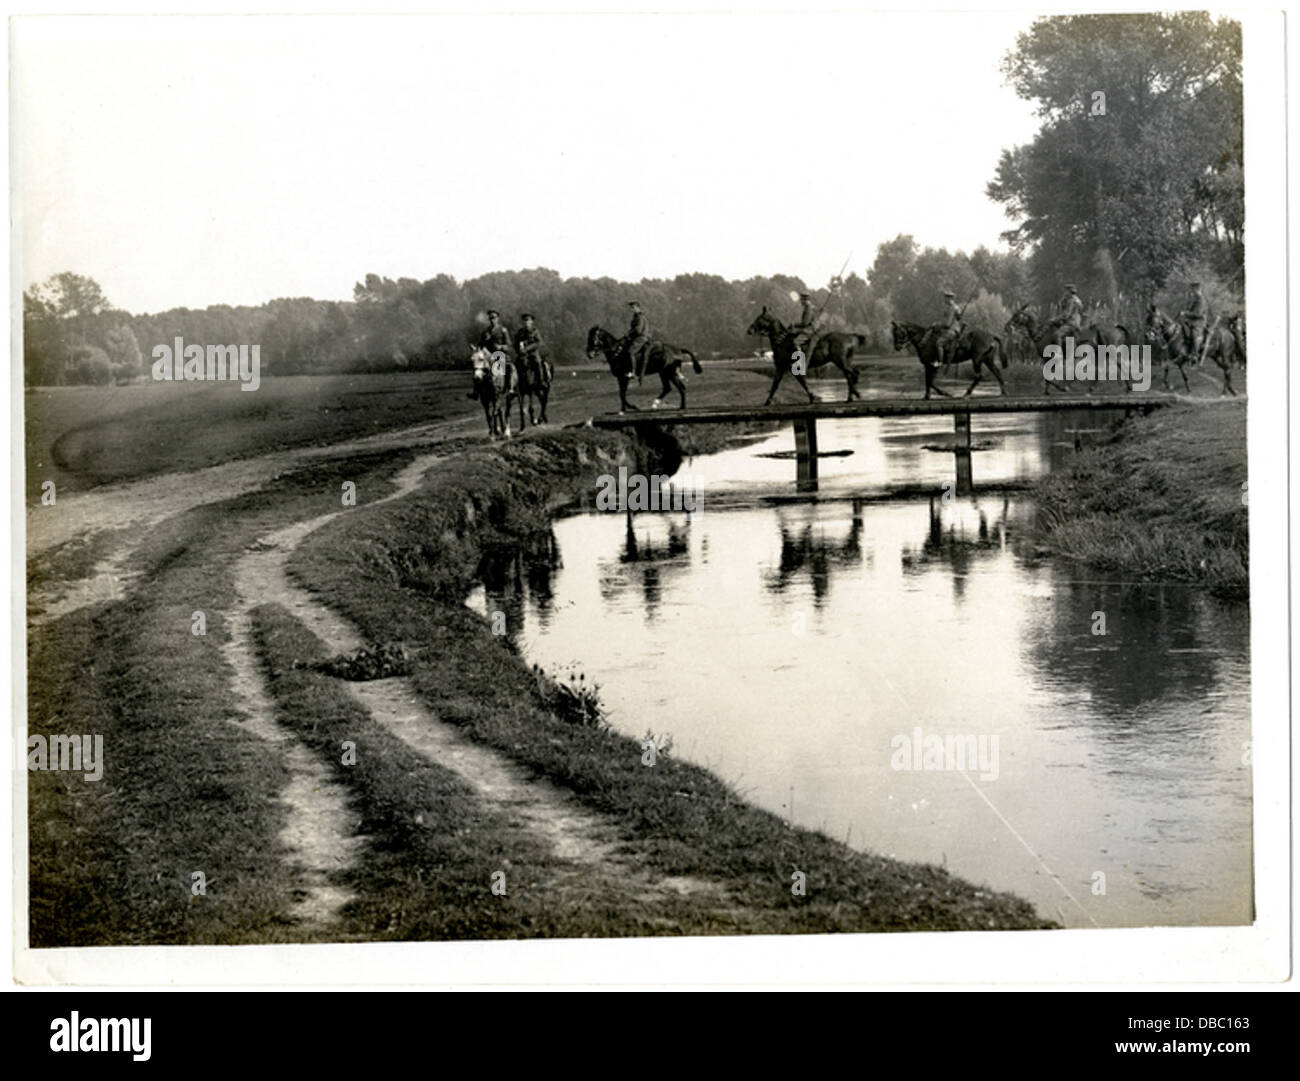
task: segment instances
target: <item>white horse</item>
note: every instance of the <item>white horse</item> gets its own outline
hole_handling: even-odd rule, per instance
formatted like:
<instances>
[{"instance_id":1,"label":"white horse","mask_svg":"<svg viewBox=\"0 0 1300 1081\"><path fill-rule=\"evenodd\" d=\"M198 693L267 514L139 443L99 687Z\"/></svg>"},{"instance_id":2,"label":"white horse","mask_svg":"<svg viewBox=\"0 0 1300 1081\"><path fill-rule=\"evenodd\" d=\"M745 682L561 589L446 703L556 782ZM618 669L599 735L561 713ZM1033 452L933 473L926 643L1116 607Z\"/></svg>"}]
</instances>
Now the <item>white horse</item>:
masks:
<instances>
[{"instance_id":1,"label":"white horse","mask_svg":"<svg viewBox=\"0 0 1300 1081\"><path fill-rule=\"evenodd\" d=\"M473 390L471 395L482 403L491 436L503 435L507 438L511 437L510 424L510 414L512 402L519 392L517 375L514 364L505 353L480 347L471 352L471 362L473 366Z\"/></svg>"}]
</instances>

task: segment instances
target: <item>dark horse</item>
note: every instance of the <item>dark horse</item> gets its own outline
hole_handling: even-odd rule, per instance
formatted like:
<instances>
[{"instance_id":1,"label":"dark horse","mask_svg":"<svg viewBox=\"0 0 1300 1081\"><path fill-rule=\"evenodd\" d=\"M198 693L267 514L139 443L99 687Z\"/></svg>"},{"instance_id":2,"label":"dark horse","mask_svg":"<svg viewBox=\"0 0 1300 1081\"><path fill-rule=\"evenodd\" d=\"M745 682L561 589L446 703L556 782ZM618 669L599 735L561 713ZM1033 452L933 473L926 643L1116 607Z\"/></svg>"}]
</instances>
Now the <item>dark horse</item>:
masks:
<instances>
[{"instance_id":1,"label":"dark horse","mask_svg":"<svg viewBox=\"0 0 1300 1081\"><path fill-rule=\"evenodd\" d=\"M1205 359L1213 360L1220 369L1224 380L1221 395L1237 395L1231 383L1230 369L1234 360L1245 366L1244 327L1242 317L1238 315L1231 318L1226 326L1219 325L1217 321L1207 334L1203 355ZM1177 366L1186 390L1190 391L1185 365L1199 363L1200 357L1192 355L1192 329L1184 323L1170 323L1163 334L1153 330L1147 331L1147 340L1152 343L1153 351L1161 356L1165 390L1169 389L1168 372L1171 363Z\"/></svg>"},{"instance_id":2,"label":"dark horse","mask_svg":"<svg viewBox=\"0 0 1300 1081\"><path fill-rule=\"evenodd\" d=\"M520 429L524 428L524 402L527 398L528 421L534 425L548 422L546 411L552 384L553 370L548 358L541 351L531 350L516 360L515 364L518 380L518 389L520 416ZM538 414L534 416L534 398L538 406Z\"/></svg>"},{"instance_id":3,"label":"dark horse","mask_svg":"<svg viewBox=\"0 0 1300 1081\"><path fill-rule=\"evenodd\" d=\"M747 329L747 335L766 334L773 354L775 372L765 405L770 405L781 380L787 372L792 373L812 403L815 399L805 380L804 371L831 363L844 374L848 389L846 401L861 397L857 390L858 374L851 365L857 346L866 344L862 335L844 332L828 332L820 336L810 357L805 358L803 372L795 369L796 336L769 312L765 306Z\"/></svg>"},{"instance_id":4,"label":"dark horse","mask_svg":"<svg viewBox=\"0 0 1300 1081\"><path fill-rule=\"evenodd\" d=\"M652 408L659 408L673 386L679 391L681 409L686 407L685 381L681 375L681 367L688 358L696 374L702 374L703 370L694 353L690 350L653 340L646 347L645 375L659 374L661 381L661 391L652 404ZM633 361L627 350L625 341L598 326L592 326L589 331L587 342L587 355L590 360L602 354L618 382L621 412L638 409L627 400L627 389L633 373Z\"/></svg>"},{"instance_id":5,"label":"dark horse","mask_svg":"<svg viewBox=\"0 0 1300 1081\"><path fill-rule=\"evenodd\" d=\"M1129 346L1133 338L1123 325L1103 326L1093 323L1069 335L1064 333L1065 328L1062 319L1051 319L1040 327L1037 319L1025 303L1013 313L1005 326L1009 329L1019 329L1025 332L1033 345L1034 360L1041 364L1044 360L1044 351L1052 344L1064 350L1066 336L1073 337L1077 345L1087 344L1099 351L1104 347ZM1044 375L1044 394L1056 389L1066 392L1067 388L1048 378ZM1132 391L1132 381L1126 381L1126 389ZM1087 391L1091 393L1092 387L1090 382Z\"/></svg>"},{"instance_id":6,"label":"dark horse","mask_svg":"<svg viewBox=\"0 0 1300 1081\"><path fill-rule=\"evenodd\" d=\"M967 327L959 335L947 359L952 364L971 363L974 378L963 396L970 396L983 377L983 369L987 368L997 381L1002 394L1006 395L1006 387L998 368L1009 366L1002 339L976 327ZM912 323L891 323L894 348L899 352L911 344L923 366L925 381L925 398L930 399L932 392L944 396L951 396L934 382L939 366L938 335L942 328L938 326L928 327Z\"/></svg>"}]
</instances>

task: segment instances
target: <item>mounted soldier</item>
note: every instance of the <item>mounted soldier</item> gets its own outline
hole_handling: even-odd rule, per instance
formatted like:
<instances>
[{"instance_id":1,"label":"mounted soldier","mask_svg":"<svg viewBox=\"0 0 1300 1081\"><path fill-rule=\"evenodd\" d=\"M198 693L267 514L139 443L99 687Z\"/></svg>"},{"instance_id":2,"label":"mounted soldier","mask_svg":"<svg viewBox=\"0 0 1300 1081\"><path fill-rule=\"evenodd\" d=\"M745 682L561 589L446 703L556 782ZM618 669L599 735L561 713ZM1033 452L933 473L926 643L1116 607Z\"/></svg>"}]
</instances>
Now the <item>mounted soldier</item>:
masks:
<instances>
[{"instance_id":1,"label":"mounted soldier","mask_svg":"<svg viewBox=\"0 0 1300 1081\"><path fill-rule=\"evenodd\" d=\"M552 370L543 351L543 340L532 314L524 312L521 316L522 326L515 331L514 340L519 387L520 427L523 428L524 404L526 398L529 418L532 423L546 423L546 411L552 380ZM540 415L535 414L534 405L540 405Z\"/></svg>"},{"instance_id":2,"label":"mounted soldier","mask_svg":"<svg viewBox=\"0 0 1300 1081\"><path fill-rule=\"evenodd\" d=\"M1084 312L1084 304L1078 294L1076 286L1072 283L1067 283L1065 287L1066 291L1058 305L1059 331L1062 336L1078 334L1081 329Z\"/></svg>"},{"instance_id":3,"label":"mounted soldier","mask_svg":"<svg viewBox=\"0 0 1300 1081\"><path fill-rule=\"evenodd\" d=\"M820 313L814 311L810 294L806 292L800 292L798 297L800 304L800 313L798 319L789 329L794 349L801 350L806 357L810 357L817 337L816 328Z\"/></svg>"},{"instance_id":4,"label":"mounted soldier","mask_svg":"<svg viewBox=\"0 0 1300 1081\"><path fill-rule=\"evenodd\" d=\"M1201 351L1205 340L1206 319L1208 314L1206 303L1201 291L1201 283L1192 281L1188 306L1179 313L1190 347L1189 351L1195 362L1199 363Z\"/></svg>"},{"instance_id":5,"label":"mounted soldier","mask_svg":"<svg viewBox=\"0 0 1300 1081\"><path fill-rule=\"evenodd\" d=\"M533 314L525 313L522 317L522 326L515 331L514 342L517 363L526 366L531 363L539 361L543 344L543 339L536 326Z\"/></svg>"},{"instance_id":6,"label":"mounted soldier","mask_svg":"<svg viewBox=\"0 0 1300 1081\"><path fill-rule=\"evenodd\" d=\"M951 362L951 356L955 353L958 340L965 327L963 320L963 308L956 303L956 294L949 290L943 290L944 312L939 325L939 329L935 341L938 352L938 363L942 366Z\"/></svg>"},{"instance_id":7,"label":"mounted soldier","mask_svg":"<svg viewBox=\"0 0 1300 1081\"><path fill-rule=\"evenodd\" d=\"M486 314L489 321L488 325L480 334L478 344L491 352L499 351L509 356L511 348L509 331L500 322L500 316L498 311L489 309Z\"/></svg>"},{"instance_id":8,"label":"mounted soldier","mask_svg":"<svg viewBox=\"0 0 1300 1081\"><path fill-rule=\"evenodd\" d=\"M632 310L632 317L625 343L625 349L634 369L638 383L642 379L645 363L645 350L649 342L649 325L638 301L629 301L629 306Z\"/></svg>"}]
</instances>

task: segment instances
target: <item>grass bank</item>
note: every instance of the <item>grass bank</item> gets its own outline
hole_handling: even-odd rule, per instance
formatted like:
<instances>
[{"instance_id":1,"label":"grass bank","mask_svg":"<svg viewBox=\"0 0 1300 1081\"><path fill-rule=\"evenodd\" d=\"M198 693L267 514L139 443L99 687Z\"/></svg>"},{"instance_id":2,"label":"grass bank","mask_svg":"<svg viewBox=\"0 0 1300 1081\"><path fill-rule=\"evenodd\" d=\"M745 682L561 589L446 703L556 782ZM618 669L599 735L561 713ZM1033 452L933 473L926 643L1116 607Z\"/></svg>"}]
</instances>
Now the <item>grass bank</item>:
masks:
<instances>
[{"instance_id":1,"label":"grass bank","mask_svg":"<svg viewBox=\"0 0 1300 1081\"><path fill-rule=\"evenodd\" d=\"M774 815L749 804L710 772L667 755L645 766L641 741L608 730L572 725L551 714L526 659L462 602L486 552L519 545L547 526L552 508L621 463L656 468L642 449L618 434L574 428L462 454L429 474L420 490L407 498L340 517L309 537L289 561L290 576L352 622L373 643L402 642L412 653L410 679L424 703L438 718L570 792L617 827L622 851L644 868L664 877L684 876L717 884L728 898L725 915L694 900L670 931L801 932L1021 928L1049 926L1020 898L979 888L931 865L909 864L856 851L818 832L792 827ZM596 898L600 933L621 934L640 918L609 895ZM804 895L791 891L796 871L807 877Z\"/></svg>"},{"instance_id":2,"label":"grass bank","mask_svg":"<svg viewBox=\"0 0 1300 1081\"><path fill-rule=\"evenodd\" d=\"M229 633L224 616L235 600L233 565L248 544L269 529L336 508L341 480L355 480L362 498L378 498L390 490L388 479L412 454L390 452L286 475L262 490L180 514L153 529L132 563L146 585L121 602L97 604L51 621L28 634L28 735L102 734L105 772L97 782L69 772L28 772L30 940L33 947L187 943L289 942L296 936L287 916L296 884L279 839L285 816L278 798L288 779L284 754L244 728L230 694L231 671L221 651ZM193 635L193 613L205 613L206 634ZM195 871L205 875L206 893L192 893Z\"/></svg>"},{"instance_id":3,"label":"grass bank","mask_svg":"<svg viewBox=\"0 0 1300 1081\"><path fill-rule=\"evenodd\" d=\"M1035 494L1044 542L1057 554L1136 577L1194 582L1227 599L1249 598L1249 537L1245 487L1247 480L1246 403L1234 402L1210 406L1178 405L1126 421L1038 485Z\"/></svg>"}]
</instances>

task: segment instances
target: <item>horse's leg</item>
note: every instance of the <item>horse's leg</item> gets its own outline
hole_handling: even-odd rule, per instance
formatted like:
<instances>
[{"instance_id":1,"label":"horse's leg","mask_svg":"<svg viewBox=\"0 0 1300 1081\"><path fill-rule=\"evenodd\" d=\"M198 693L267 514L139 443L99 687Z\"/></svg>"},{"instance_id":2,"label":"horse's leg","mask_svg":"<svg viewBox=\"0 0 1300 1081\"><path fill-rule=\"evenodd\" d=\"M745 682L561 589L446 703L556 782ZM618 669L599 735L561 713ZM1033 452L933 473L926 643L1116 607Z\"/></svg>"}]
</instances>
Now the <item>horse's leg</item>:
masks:
<instances>
[{"instance_id":1,"label":"horse's leg","mask_svg":"<svg viewBox=\"0 0 1300 1081\"><path fill-rule=\"evenodd\" d=\"M810 403L816 401L815 397L808 386L804 375L797 373L792 373L808 397Z\"/></svg>"},{"instance_id":2,"label":"horse's leg","mask_svg":"<svg viewBox=\"0 0 1300 1081\"><path fill-rule=\"evenodd\" d=\"M620 412L630 411L634 411L638 408L628 401L626 396L630 378L630 373L620 373L617 378L619 388L620 404Z\"/></svg>"},{"instance_id":3,"label":"horse's leg","mask_svg":"<svg viewBox=\"0 0 1300 1081\"><path fill-rule=\"evenodd\" d=\"M680 363L674 368L673 375L673 381L679 391L680 405L681 410L686 408L686 383L680 373Z\"/></svg>"},{"instance_id":4,"label":"horse's leg","mask_svg":"<svg viewBox=\"0 0 1300 1081\"><path fill-rule=\"evenodd\" d=\"M775 393L784 375L784 369L779 365L777 365L775 371L772 383L767 397L764 403L765 406L772 403Z\"/></svg>"},{"instance_id":5,"label":"horse's leg","mask_svg":"<svg viewBox=\"0 0 1300 1081\"><path fill-rule=\"evenodd\" d=\"M996 350L994 350L994 355L992 359L986 359L985 363L989 370L994 376L999 384L1001 395L1005 396L1007 392L1005 383L1000 373L997 362Z\"/></svg>"},{"instance_id":6,"label":"horse's leg","mask_svg":"<svg viewBox=\"0 0 1300 1081\"><path fill-rule=\"evenodd\" d=\"M962 397L969 397L982 379L982 364L978 357L972 357L972 366L974 378Z\"/></svg>"},{"instance_id":7,"label":"horse's leg","mask_svg":"<svg viewBox=\"0 0 1300 1081\"><path fill-rule=\"evenodd\" d=\"M1216 357L1216 361L1219 365L1223 374L1224 382L1224 388L1223 393L1231 394L1234 398L1237 394L1231 384L1230 371L1230 364L1224 359Z\"/></svg>"},{"instance_id":8,"label":"horse's leg","mask_svg":"<svg viewBox=\"0 0 1300 1081\"><path fill-rule=\"evenodd\" d=\"M845 377L847 386L846 401L852 401L855 395L855 384L849 368L842 359L832 357L832 361Z\"/></svg>"},{"instance_id":9,"label":"horse's leg","mask_svg":"<svg viewBox=\"0 0 1300 1081\"><path fill-rule=\"evenodd\" d=\"M652 408L658 409L665 399L670 389L670 375L671 369L666 366L659 371L661 382L661 390L652 403Z\"/></svg>"}]
</instances>

